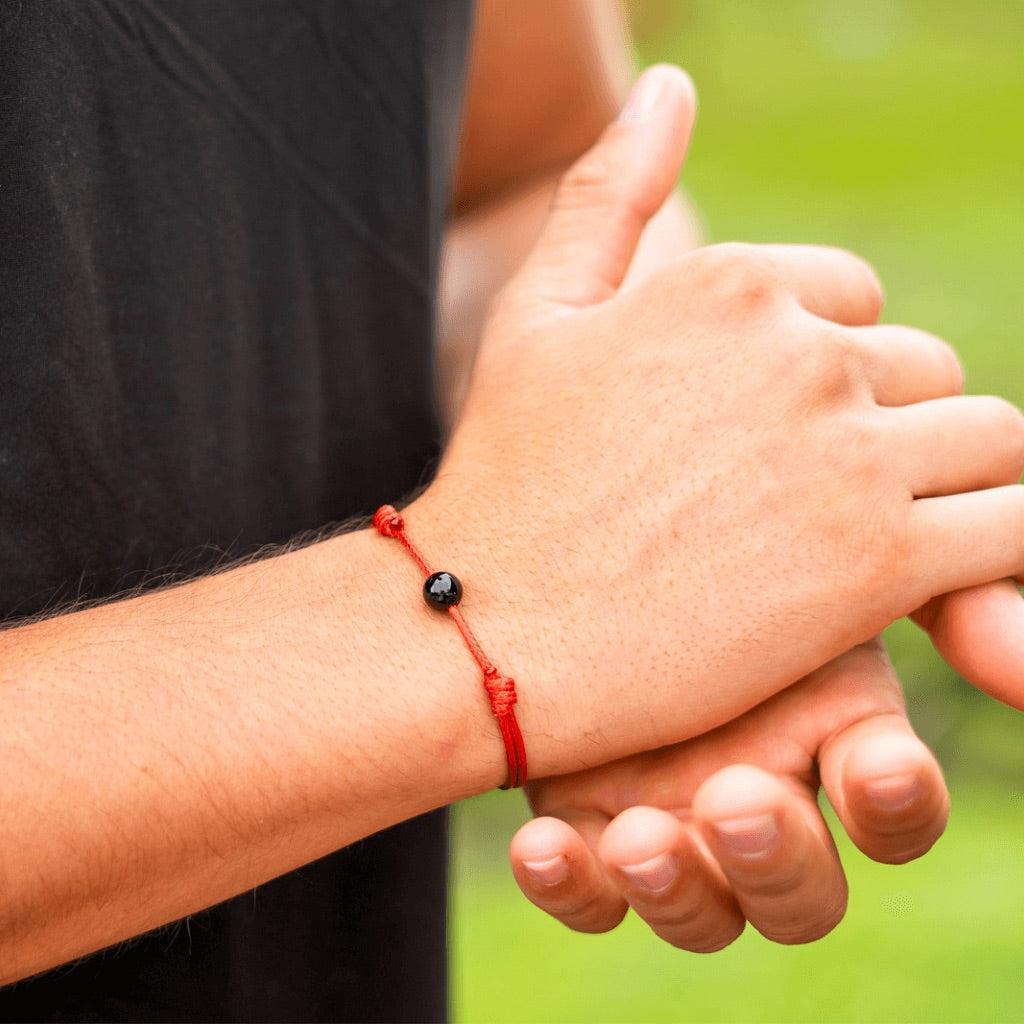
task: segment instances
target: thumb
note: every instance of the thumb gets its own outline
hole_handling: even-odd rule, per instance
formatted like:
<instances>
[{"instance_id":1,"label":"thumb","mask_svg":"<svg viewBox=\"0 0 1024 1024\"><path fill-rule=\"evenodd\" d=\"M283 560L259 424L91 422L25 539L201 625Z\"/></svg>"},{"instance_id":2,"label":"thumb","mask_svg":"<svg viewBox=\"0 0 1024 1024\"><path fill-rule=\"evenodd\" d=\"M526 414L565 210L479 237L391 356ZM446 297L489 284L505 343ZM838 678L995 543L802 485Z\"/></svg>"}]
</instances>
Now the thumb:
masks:
<instances>
[{"instance_id":1,"label":"thumb","mask_svg":"<svg viewBox=\"0 0 1024 1024\"><path fill-rule=\"evenodd\" d=\"M568 170L560 182L543 229L519 276L519 284L531 299L579 307L610 299L621 285L645 225L667 199L681 171L696 113L696 92L688 75L673 65L656 65L646 70L637 81L618 119L609 125L593 147Z\"/></svg>"}]
</instances>

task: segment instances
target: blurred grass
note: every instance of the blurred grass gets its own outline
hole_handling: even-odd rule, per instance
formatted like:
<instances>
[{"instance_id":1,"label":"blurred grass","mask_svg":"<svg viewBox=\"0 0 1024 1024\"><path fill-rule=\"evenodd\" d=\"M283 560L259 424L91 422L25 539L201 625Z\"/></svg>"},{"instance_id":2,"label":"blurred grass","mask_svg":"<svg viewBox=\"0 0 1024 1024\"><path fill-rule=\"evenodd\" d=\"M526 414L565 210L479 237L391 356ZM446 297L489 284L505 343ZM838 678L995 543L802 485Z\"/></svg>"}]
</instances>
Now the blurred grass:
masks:
<instances>
[{"instance_id":1,"label":"blurred grass","mask_svg":"<svg viewBox=\"0 0 1024 1024\"><path fill-rule=\"evenodd\" d=\"M954 343L966 365L969 391L1000 393L1024 405L1024 258L1024 0L848 0L648 0L631 5L641 62L669 60L689 68L701 93L701 115L683 181L703 213L712 240L821 242L852 248L874 263L888 289L886 319L927 328ZM901 622L887 636L917 728L938 753L955 789L954 813L947 836L923 862L899 868L880 867L844 847L852 894L850 913L836 933L812 948L780 948L750 934L724 953L706 959L669 950L633 921L606 937L575 936L524 903L507 873L504 849L525 808L510 794L473 800L456 815L456 873L452 925L454 1010L460 1021L1024 1021L1024 855L1024 718L975 693L937 658L917 629Z\"/></svg>"}]
</instances>

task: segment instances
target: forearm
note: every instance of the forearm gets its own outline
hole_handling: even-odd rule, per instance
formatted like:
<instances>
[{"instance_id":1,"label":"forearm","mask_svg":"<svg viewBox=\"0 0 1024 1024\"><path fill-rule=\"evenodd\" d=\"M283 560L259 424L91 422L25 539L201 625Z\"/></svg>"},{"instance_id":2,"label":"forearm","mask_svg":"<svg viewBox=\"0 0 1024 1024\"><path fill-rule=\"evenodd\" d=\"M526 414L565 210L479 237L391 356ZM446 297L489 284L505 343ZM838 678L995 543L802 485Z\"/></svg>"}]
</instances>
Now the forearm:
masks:
<instances>
[{"instance_id":1,"label":"forearm","mask_svg":"<svg viewBox=\"0 0 1024 1024\"><path fill-rule=\"evenodd\" d=\"M6 739L0 813L8 840L0 864L0 984L192 913L403 819L501 783L505 770L497 728L490 718L476 667L451 624L419 602L416 567L372 532L362 531L164 591L0 633L0 679L3 683ZM545 217L554 183L544 180L477 211L454 232L446 279L448 323L458 323L466 377L488 300L516 269ZM519 709L535 766L546 773L579 767L579 750L546 726L553 699L534 680L529 703ZM476 602L512 673L533 628L526 622L511 630L498 576ZM690 244L677 227L685 218L674 199L646 233L648 251ZM430 528L437 559L459 556L460 543L444 535L441 514L418 519ZM479 567L486 556L461 544L461 557Z\"/></svg>"},{"instance_id":2,"label":"forearm","mask_svg":"<svg viewBox=\"0 0 1024 1024\"><path fill-rule=\"evenodd\" d=\"M398 548L367 530L169 590L7 631L0 636L5 732L0 812L5 839L0 868L0 982L10 981L206 907L397 821L500 783L505 775L501 747L474 664L451 624L419 601L417 569Z\"/></svg>"}]
</instances>

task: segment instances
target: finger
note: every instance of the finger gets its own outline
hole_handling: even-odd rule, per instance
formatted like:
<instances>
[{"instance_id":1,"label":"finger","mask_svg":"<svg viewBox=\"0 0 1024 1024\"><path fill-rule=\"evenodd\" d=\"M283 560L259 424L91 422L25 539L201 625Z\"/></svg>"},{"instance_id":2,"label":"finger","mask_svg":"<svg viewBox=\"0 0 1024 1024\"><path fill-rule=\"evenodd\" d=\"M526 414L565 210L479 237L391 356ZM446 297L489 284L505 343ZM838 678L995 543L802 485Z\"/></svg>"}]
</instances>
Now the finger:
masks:
<instances>
[{"instance_id":1,"label":"finger","mask_svg":"<svg viewBox=\"0 0 1024 1024\"><path fill-rule=\"evenodd\" d=\"M724 878L699 847L692 832L668 812L651 807L636 806L623 811L607 827L598 846L598 855L609 874L618 878L630 905L658 936L676 947L695 952L713 952L731 943L743 930L745 922Z\"/></svg>"},{"instance_id":2,"label":"finger","mask_svg":"<svg viewBox=\"0 0 1024 1024\"><path fill-rule=\"evenodd\" d=\"M884 294L880 281L871 266L850 252L836 248L802 245L764 245L747 247L755 251L772 278L806 310L824 319L849 326L863 326L876 324L884 301Z\"/></svg>"},{"instance_id":3,"label":"finger","mask_svg":"<svg viewBox=\"0 0 1024 1024\"><path fill-rule=\"evenodd\" d=\"M896 449L904 465L914 497L932 497L1013 484L1019 479L1024 466L1024 420L1017 409L1002 399L986 396L960 396L929 401L887 410L888 428L901 442Z\"/></svg>"},{"instance_id":4,"label":"finger","mask_svg":"<svg viewBox=\"0 0 1024 1024\"><path fill-rule=\"evenodd\" d=\"M819 760L824 789L852 841L870 858L883 863L901 864L927 853L944 831L949 814L949 799L940 767L928 748L916 737L904 714L892 713L861 719L830 738L820 751ZM886 662L878 661L880 670L885 671Z\"/></svg>"},{"instance_id":5,"label":"finger","mask_svg":"<svg viewBox=\"0 0 1024 1024\"><path fill-rule=\"evenodd\" d=\"M846 882L832 840L809 791L799 795L776 778L752 766L738 765L727 768L708 779L694 800L694 817L708 846L731 885L735 897L747 920L768 939L787 944L810 942L825 935L842 919L847 903Z\"/></svg>"},{"instance_id":6,"label":"finger","mask_svg":"<svg viewBox=\"0 0 1024 1024\"><path fill-rule=\"evenodd\" d=\"M1015 581L1007 579L939 596L914 614L912 618L928 631L937 650L950 666L971 683L995 698L1020 710L1024 710L1024 604Z\"/></svg>"},{"instance_id":7,"label":"finger","mask_svg":"<svg viewBox=\"0 0 1024 1024\"><path fill-rule=\"evenodd\" d=\"M573 930L588 933L606 932L619 924L627 911L628 905L615 884L605 873L584 838L567 822L551 817L534 818L521 827L510 844L510 861L515 879L523 893L532 903Z\"/></svg>"},{"instance_id":8,"label":"finger","mask_svg":"<svg viewBox=\"0 0 1024 1024\"><path fill-rule=\"evenodd\" d=\"M850 332L863 353L865 370L876 401L882 406L901 406L961 394L964 386L963 370L952 346L927 332L904 326L889 324L854 328Z\"/></svg>"},{"instance_id":9,"label":"finger","mask_svg":"<svg viewBox=\"0 0 1024 1024\"><path fill-rule=\"evenodd\" d=\"M542 232L518 279L517 292L560 305L585 306L610 298L622 282L643 229L673 189L684 161L696 113L696 92L685 72L671 65L655 65L640 76L618 120L608 127L594 146L566 173L559 185Z\"/></svg>"},{"instance_id":10,"label":"finger","mask_svg":"<svg viewBox=\"0 0 1024 1024\"><path fill-rule=\"evenodd\" d=\"M1018 575L1024 572L1024 487L1013 485L974 492L922 499L914 502L911 512L912 545L909 550L905 569L907 614L939 595Z\"/></svg>"}]
</instances>

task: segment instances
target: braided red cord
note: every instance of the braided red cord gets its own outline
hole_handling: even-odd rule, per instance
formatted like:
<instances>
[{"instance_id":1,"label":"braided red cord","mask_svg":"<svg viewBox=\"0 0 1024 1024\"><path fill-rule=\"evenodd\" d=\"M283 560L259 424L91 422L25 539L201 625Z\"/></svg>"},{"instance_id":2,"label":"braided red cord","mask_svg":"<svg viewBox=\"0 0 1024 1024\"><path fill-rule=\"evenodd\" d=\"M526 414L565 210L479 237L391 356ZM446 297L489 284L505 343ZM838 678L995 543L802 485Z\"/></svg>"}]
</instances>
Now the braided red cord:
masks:
<instances>
[{"instance_id":1,"label":"braided red cord","mask_svg":"<svg viewBox=\"0 0 1024 1024\"><path fill-rule=\"evenodd\" d=\"M453 604L446 609L458 628L466 644L481 670L492 713L497 720L504 743L508 767L508 779L501 789L518 788L525 784L527 773L527 761L524 741L514 711L517 697L514 680L500 672L487 656L457 605ZM389 504L378 509L373 518L374 526L382 536L396 539L406 548L426 576L432 575L433 569L407 535L403 517Z\"/></svg>"}]
</instances>

